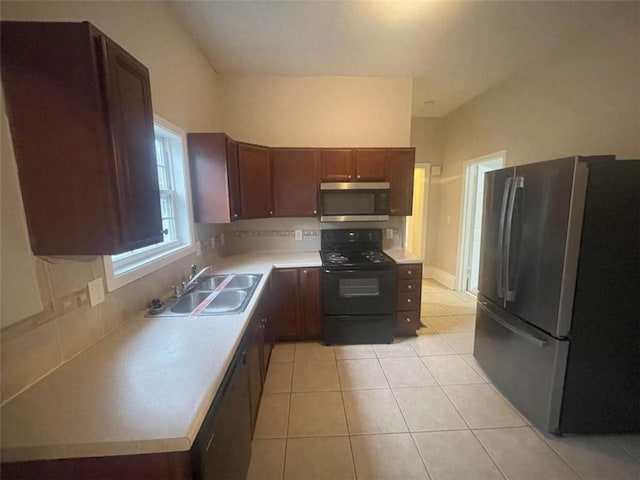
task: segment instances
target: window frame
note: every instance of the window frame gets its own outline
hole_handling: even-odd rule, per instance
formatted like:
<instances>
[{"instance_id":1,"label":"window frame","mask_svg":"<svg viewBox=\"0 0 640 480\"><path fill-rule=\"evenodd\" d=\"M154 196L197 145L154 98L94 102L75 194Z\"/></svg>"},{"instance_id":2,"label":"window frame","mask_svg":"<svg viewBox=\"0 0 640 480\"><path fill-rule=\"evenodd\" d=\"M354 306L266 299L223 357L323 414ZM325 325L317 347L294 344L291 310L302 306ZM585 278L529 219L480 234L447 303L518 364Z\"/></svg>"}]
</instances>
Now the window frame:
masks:
<instances>
[{"instance_id":1,"label":"window frame","mask_svg":"<svg viewBox=\"0 0 640 480\"><path fill-rule=\"evenodd\" d=\"M173 160L171 167L175 185L173 191L174 200L173 205L176 227L177 239L141 248L133 255L114 260L112 256L103 256L107 288L110 292L150 274L178 260L196 252L196 240L192 209L190 177L186 134L184 130L161 117L154 114L154 136L158 129L162 135L171 138L170 148ZM181 150L177 147L181 147L182 160L177 159ZM183 189L177 186L184 185Z\"/></svg>"}]
</instances>

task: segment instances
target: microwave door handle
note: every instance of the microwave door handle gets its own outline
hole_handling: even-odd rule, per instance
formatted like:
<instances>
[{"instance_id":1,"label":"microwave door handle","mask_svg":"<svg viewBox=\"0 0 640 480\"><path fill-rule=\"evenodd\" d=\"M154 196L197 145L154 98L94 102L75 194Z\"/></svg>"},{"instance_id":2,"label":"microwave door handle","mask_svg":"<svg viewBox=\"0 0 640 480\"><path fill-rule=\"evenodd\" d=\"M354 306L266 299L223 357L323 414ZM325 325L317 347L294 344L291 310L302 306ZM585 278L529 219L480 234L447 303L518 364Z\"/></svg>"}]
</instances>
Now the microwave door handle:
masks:
<instances>
[{"instance_id":1,"label":"microwave door handle","mask_svg":"<svg viewBox=\"0 0 640 480\"><path fill-rule=\"evenodd\" d=\"M510 195L509 194L513 180L513 176L506 179L503 189L503 193L500 216L499 223L498 241L497 250L497 294L499 298L504 298L504 246L505 224L507 209Z\"/></svg>"}]
</instances>

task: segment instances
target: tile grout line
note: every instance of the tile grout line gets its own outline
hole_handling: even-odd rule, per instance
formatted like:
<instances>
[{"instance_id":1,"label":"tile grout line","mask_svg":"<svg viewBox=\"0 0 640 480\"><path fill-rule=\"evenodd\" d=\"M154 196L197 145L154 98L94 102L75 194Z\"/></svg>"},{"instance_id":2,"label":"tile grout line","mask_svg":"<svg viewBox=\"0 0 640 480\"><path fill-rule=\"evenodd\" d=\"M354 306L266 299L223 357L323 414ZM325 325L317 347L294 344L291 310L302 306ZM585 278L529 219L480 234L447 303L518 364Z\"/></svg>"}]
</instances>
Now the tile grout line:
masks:
<instances>
[{"instance_id":1,"label":"tile grout line","mask_svg":"<svg viewBox=\"0 0 640 480\"><path fill-rule=\"evenodd\" d=\"M295 362L296 344L293 344L293 359L292 363L291 376L289 388L289 402L287 416L287 426L285 434L285 450L283 458L282 467L282 480L284 480L285 475L286 471L286 463L287 455L289 440L289 430L291 407L292 403L293 383L294 374L295 368Z\"/></svg>"},{"instance_id":2,"label":"tile grout line","mask_svg":"<svg viewBox=\"0 0 640 480\"><path fill-rule=\"evenodd\" d=\"M354 477L356 480L358 476L357 473L355 458L353 450L353 445L351 439L351 434L349 425L346 414L346 403L344 397L344 392L338 366L338 360L336 354L335 349L333 349L336 372L338 377L339 389L342 401L344 419L347 430L347 436L350 452L353 470Z\"/></svg>"}]
</instances>

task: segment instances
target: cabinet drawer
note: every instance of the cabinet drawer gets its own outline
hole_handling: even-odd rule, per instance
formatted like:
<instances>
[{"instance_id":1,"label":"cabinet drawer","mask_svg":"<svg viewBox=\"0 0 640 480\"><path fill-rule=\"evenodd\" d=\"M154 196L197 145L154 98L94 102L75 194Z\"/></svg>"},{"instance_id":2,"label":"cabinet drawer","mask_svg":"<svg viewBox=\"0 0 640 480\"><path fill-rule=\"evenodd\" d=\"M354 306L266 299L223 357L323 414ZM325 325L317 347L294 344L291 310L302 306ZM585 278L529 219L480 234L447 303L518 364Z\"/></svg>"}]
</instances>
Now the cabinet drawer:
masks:
<instances>
[{"instance_id":1,"label":"cabinet drawer","mask_svg":"<svg viewBox=\"0 0 640 480\"><path fill-rule=\"evenodd\" d=\"M398 293L398 297L397 308L398 311L420 311L420 294L418 293L415 294L411 293Z\"/></svg>"},{"instance_id":2,"label":"cabinet drawer","mask_svg":"<svg viewBox=\"0 0 640 480\"><path fill-rule=\"evenodd\" d=\"M397 265L397 277L400 279L421 279L422 273L422 264L406 264L404 265Z\"/></svg>"},{"instance_id":3,"label":"cabinet drawer","mask_svg":"<svg viewBox=\"0 0 640 480\"><path fill-rule=\"evenodd\" d=\"M421 327L420 318L419 312L399 312L396 317L396 335L406 336L411 335L416 335L416 331Z\"/></svg>"},{"instance_id":4,"label":"cabinet drawer","mask_svg":"<svg viewBox=\"0 0 640 480\"><path fill-rule=\"evenodd\" d=\"M413 293L420 293L421 289L421 281L418 279L414 280L398 280L398 292Z\"/></svg>"}]
</instances>

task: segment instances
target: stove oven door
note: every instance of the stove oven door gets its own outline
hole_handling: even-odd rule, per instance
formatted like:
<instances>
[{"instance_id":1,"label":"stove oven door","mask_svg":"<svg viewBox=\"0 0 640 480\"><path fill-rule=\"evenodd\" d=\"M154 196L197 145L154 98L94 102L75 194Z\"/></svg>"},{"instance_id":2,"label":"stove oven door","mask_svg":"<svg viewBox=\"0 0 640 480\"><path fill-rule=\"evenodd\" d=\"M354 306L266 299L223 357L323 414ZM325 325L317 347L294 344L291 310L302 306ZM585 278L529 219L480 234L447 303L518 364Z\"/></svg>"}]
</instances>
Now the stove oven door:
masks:
<instances>
[{"instance_id":1,"label":"stove oven door","mask_svg":"<svg viewBox=\"0 0 640 480\"><path fill-rule=\"evenodd\" d=\"M395 269L373 270L337 270L323 269L323 305L324 315L374 315L394 314L396 309L396 274Z\"/></svg>"}]
</instances>

